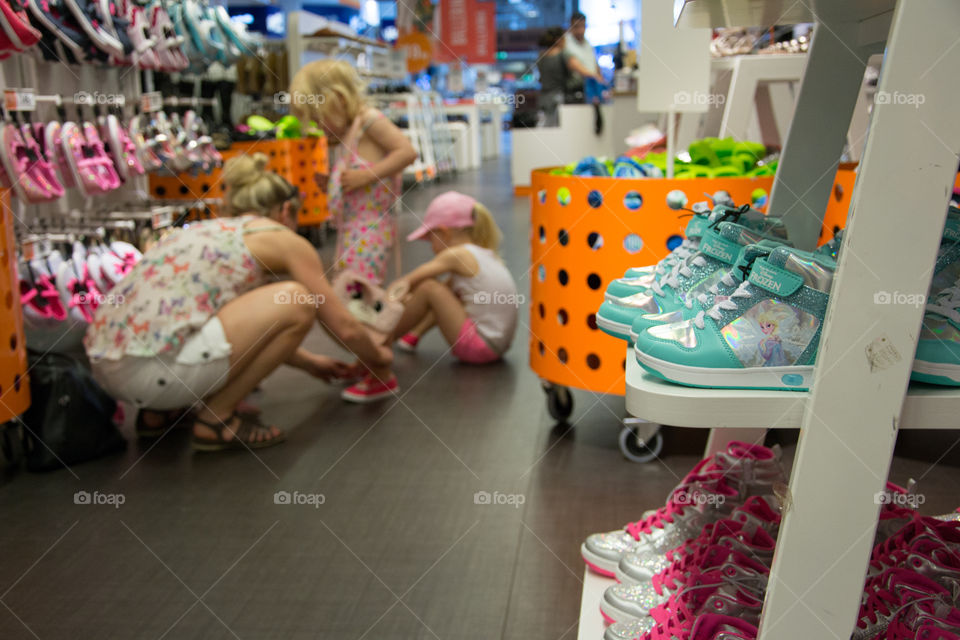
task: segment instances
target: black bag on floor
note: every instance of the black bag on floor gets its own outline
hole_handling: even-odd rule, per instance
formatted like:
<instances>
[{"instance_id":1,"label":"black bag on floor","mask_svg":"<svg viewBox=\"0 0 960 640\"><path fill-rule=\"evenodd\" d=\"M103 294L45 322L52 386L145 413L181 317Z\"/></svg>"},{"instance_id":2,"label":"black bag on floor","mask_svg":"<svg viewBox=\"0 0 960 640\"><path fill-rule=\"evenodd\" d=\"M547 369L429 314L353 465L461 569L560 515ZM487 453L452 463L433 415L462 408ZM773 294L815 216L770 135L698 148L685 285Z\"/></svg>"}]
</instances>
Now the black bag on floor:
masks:
<instances>
[{"instance_id":1,"label":"black bag on floor","mask_svg":"<svg viewBox=\"0 0 960 640\"><path fill-rule=\"evenodd\" d=\"M31 406L21 417L25 442L27 468L32 471L48 471L94 459L124 450L127 444L112 420L118 404L99 387L84 364L71 357L54 353L40 354L29 351Z\"/></svg>"}]
</instances>

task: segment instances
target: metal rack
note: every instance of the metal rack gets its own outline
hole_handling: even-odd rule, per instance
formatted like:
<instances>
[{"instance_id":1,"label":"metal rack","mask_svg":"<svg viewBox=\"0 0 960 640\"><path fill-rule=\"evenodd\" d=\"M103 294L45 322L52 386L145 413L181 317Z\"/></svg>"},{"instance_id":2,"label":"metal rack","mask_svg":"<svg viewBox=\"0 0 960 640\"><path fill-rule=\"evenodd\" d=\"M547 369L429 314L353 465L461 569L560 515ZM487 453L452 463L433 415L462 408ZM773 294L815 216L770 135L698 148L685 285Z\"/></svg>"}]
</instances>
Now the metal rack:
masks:
<instances>
[{"instance_id":1,"label":"metal rack","mask_svg":"<svg viewBox=\"0 0 960 640\"><path fill-rule=\"evenodd\" d=\"M680 26L712 27L817 22L795 114L773 188L769 213L783 216L798 247L813 247L820 229L834 169L840 157L869 56L886 49L877 93L924 95L922 104L877 103L873 110L836 277L833 285L810 394L725 390L664 389L635 370L628 372L627 409L640 417L668 418L675 424L713 427L708 454L726 445L745 426L801 426L802 431L761 622L759 640L801 640L849 637L855 622L879 509L873 496L884 487L899 427L960 427L960 395L954 389L907 387L924 308L907 305L876 305L873 296L878 290L927 292L946 214L946 202L956 177L960 124L953 113L958 95L949 78L960 65L960 48L954 47L960 20L960 5L949 0L813 0L809 2L734 0L687 0L676 4Z\"/></svg>"}]
</instances>

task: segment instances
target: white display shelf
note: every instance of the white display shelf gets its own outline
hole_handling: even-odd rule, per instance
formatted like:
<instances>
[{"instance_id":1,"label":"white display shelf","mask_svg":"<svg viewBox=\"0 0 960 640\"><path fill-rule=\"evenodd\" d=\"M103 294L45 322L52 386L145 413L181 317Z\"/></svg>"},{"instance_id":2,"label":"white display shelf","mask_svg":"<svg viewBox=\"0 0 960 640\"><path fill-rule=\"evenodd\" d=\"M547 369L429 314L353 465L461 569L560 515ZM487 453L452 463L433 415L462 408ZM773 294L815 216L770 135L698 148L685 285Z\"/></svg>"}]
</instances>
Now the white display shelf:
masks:
<instances>
[{"instance_id":1,"label":"white display shelf","mask_svg":"<svg viewBox=\"0 0 960 640\"><path fill-rule=\"evenodd\" d=\"M657 424L685 427L727 428L800 428L809 398L809 392L693 388L669 383L648 374L637 362L632 349L627 349L626 393L626 411L632 415ZM960 389L915 383L910 385L898 428L909 429L960 429Z\"/></svg>"},{"instance_id":2,"label":"white display shelf","mask_svg":"<svg viewBox=\"0 0 960 640\"><path fill-rule=\"evenodd\" d=\"M793 0L674 0L674 18L676 26L687 28L714 28L766 26L814 22L823 17L815 2L800 2ZM829 12L832 19L865 22L880 15L893 12L896 0L847 0L839 9ZM886 22L889 26L889 15Z\"/></svg>"},{"instance_id":3,"label":"white display shelf","mask_svg":"<svg viewBox=\"0 0 960 640\"><path fill-rule=\"evenodd\" d=\"M614 579L601 576L585 568L584 574L579 626L577 640L602 640L604 633L605 623L599 608L599 603L605 590L616 583Z\"/></svg>"}]
</instances>

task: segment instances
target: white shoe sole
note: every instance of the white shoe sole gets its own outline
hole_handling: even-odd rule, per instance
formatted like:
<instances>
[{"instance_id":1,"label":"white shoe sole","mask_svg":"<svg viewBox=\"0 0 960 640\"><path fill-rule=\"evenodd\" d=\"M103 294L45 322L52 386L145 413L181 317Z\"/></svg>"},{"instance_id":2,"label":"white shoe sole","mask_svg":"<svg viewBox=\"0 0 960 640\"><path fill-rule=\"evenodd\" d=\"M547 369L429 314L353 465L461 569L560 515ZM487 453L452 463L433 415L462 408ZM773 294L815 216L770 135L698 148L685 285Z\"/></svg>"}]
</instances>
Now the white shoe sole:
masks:
<instances>
[{"instance_id":1,"label":"white shoe sole","mask_svg":"<svg viewBox=\"0 0 960 640\"><path fill-rule=\"evenodd\" d=\"M397 340L395 345L398 349L407 353L415 353L417 349L417 346L412 346L406 343L401 340Z\"/></svg>"},{"instance_id":2,"label":"white shoe sole","mask_svg":"<svg viewBox=\"0 0 960 640\"><path fill-rule=\"evenodd\" d=\"M624 323L621 323L609 320L598 314L596 317L597 326L611 333L613 333L625 340L631 335L631 326Z\"/></svg>"},{"instance_id":3,"label":"white shoe sole","mask_svg":"<svg viewBox=\"0 0 960 640\"><path fill-rule=\"evenodd\" d=\"M373 395L359 395L351 393L347 390L341 391L341 398L346 401L361 404L367 404L377 402L393 396L399 392L399 387Z\"/></svg>"},{"instance_id":4,"label":"white shoe sole","mask_svg":"<svg viewBox=\"0 0 960 640\"><path fill-rule=\"evenodd\" d=\"M601 574L611 578L615 573L618 561L612 561L596 554L589 550L584 542L581 546L581 556L590 567L596 572L606 572Z\"/></svg>"},{"instance_id":5,"label":"white shoe sole","mask_svg":"<svg viewBox=\"0 0 960 640\"><path fill-rule=\"evenodd\" d=\"M960 386L960 366L944 363L939 363L915 360L913 364L912 371L920 374L945 378L953 381Z\"/></svg>"},{"instance_id":6,"label":"white shoe sole","mask_svg":"<svg viewBox=\"0 0 960 640\"><path fill-rule=\"evenodd\" d=\"M634 351L638 362L647 369L657 373L669 381L688 386L712 388L807 391L812 383L813 366L759 367L741 369L737 368L714 368L692 367L662 360L648 355L635 347Z\"/></svg>"}]
</instances>

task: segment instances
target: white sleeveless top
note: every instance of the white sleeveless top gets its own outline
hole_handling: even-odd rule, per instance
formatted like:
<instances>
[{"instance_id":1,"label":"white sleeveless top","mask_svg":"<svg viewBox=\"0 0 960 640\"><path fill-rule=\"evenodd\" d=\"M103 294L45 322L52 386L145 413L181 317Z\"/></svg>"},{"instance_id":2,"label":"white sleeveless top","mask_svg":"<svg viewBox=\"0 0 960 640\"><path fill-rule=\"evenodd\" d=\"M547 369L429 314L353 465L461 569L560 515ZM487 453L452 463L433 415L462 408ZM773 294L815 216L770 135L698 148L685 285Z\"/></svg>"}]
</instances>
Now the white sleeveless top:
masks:
<instances>
[{"instance_id":1,"label":"white sleeveless top","mask_svg":"<svg viewBox=\"0 0 960 640\"><path fill-rule=\"evenodd\" d=\"M495 253L488 249L469 243L464 245L476 259L479 267L478 271L473 277L466 277L455 274L451 276L451 287L462 303L469 318L473 320L479 333L496 353L503 354L509 348L516 330L519 301L515 281L507 268Z\"/></svg>"}]
</instances>

